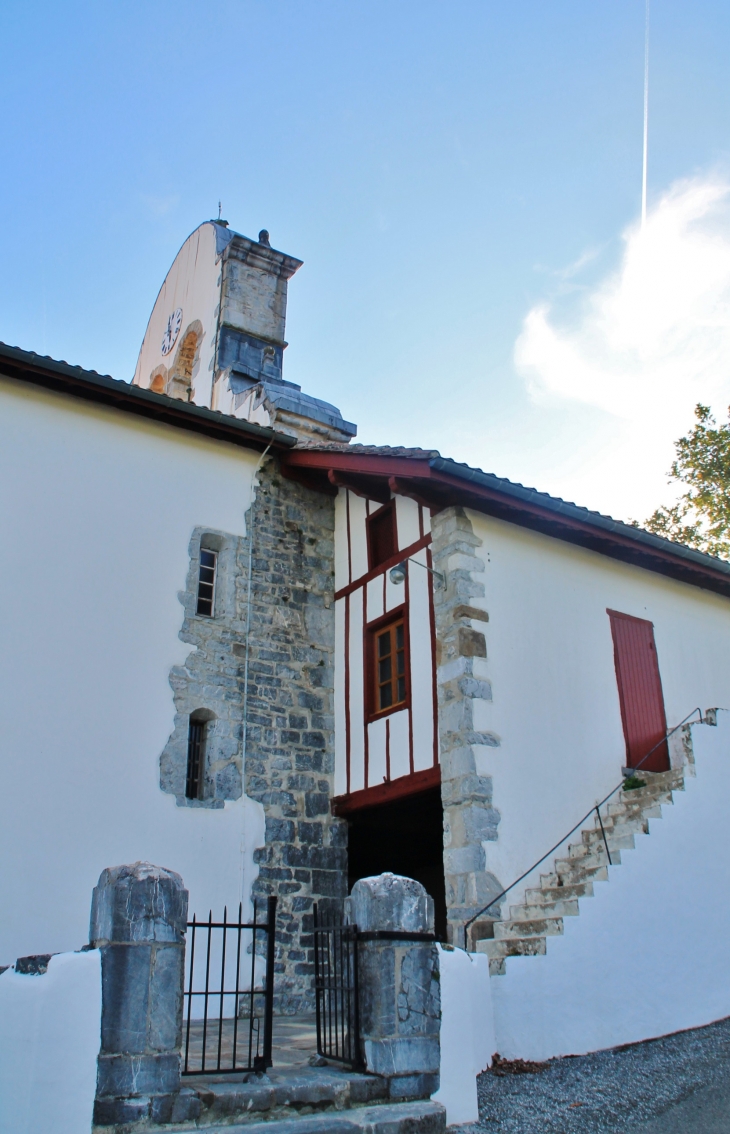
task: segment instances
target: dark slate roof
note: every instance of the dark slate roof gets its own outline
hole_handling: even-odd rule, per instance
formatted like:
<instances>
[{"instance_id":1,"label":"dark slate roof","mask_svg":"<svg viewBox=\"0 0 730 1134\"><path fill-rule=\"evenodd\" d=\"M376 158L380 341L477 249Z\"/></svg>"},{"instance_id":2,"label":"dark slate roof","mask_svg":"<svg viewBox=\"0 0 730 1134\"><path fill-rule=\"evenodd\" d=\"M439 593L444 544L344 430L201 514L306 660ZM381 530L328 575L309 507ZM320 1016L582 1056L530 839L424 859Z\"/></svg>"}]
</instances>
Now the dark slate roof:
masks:
<instances>
[{"instance_id":1,"label":"dark slate roof","mask_svg":"<svg viewBox=\"0 0 730 1134\"><path fill-rule=\"evenodd\" d=\"M269 445L276 448L292 448L296 442L293 438L270 428L264 427L161 394L61 361L0 343L0 375L100 404L230 443L260 450Z\"/></svg>"}]
</instances>

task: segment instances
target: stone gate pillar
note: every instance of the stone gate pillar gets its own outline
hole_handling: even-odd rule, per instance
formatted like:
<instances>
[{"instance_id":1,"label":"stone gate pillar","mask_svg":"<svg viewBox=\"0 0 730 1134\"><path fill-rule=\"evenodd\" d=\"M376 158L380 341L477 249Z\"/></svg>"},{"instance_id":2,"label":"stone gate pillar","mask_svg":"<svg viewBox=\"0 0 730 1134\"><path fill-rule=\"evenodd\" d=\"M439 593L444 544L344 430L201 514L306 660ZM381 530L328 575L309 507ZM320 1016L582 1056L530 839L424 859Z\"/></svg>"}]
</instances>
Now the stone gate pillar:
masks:
<instances>
[{"instance_id":1,"label":"stone gate pillar","mask_svg":"<svg viewBox=\"0 0 730 1134\"><path fill-rule=\"evenodd\" d=\"M100 949L102 969L101 1047L98 1061L95 1124L103 1125L165 1119L164 1112L179 1093L185 934L187 918L188 894L178 873L144 862L104 869L93 892L90 933L91 946Z\"/></svg>"},{"instance_id":2,"label":"stone gate pillar","mask_svg":"<svg viewBox=\"0 0 730 1134\"><path fill-rule=\"evenodd\" d=\"M359 928L360 1035L367 1071L388 1078L390 1098L428 1098L439 1087L440 1047L439 1042L440 1018L439 954L435 943L433 902L420 882L387 873L356 882L346 903L346 919Z\"/></svg>"}]
</instances>

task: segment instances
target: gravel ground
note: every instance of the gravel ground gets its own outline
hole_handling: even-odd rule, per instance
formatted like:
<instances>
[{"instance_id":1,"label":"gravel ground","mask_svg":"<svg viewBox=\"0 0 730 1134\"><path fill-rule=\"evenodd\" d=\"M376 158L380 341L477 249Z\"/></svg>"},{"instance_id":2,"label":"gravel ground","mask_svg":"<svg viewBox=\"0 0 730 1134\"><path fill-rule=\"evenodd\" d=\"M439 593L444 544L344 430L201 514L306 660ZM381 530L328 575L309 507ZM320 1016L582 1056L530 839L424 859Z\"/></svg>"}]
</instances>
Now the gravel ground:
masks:
<instances>
[{"instance_id":1,"label":"gravel ground","mask_svg":"<svg viewBox=\"0 0 730 1134\"><path fill-rule=\"evenodd\" d=\"M690 1134L730 1134L730 1017L714 1024L664 1038L584 1056L552 1060L538 1073L496 1075L489 1070L478 1078L480 1122L459 1128L465 1134L483 1132L506 1134L588 1134L603 1132L634 1132L646 1134L680 1131Z\"/></svg>"}]
</instances>

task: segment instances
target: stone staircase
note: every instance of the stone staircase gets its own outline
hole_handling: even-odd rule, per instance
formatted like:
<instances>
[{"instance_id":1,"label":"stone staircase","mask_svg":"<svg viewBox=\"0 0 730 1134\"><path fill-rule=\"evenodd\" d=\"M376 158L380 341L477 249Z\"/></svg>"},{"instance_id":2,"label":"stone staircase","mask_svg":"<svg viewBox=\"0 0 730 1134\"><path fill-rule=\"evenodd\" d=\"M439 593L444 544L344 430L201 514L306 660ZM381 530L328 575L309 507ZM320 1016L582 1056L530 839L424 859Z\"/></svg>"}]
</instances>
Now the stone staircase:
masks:
<instances>
[{"instance_id":1,"label":"stone staircase","mask_svg":"<svg viewBox=\"0 0 730 1134\"><path fill-rule=\"evenodd\" d=\"M608 880L608 861L602 832L596 818L595 828L581 830L581 842L568 845L565 856L555 859L552 872L540 876L540 886L526 890L523 903L510 907L509 918L493 922L493 938L483 939L476 944L477 951L488 955L491 975L505 974L506 959L511 956L544 955L547 950L547 938L564 933L564 917L579 915L579 900L593 896L593 883ZM602 811L601 815L613 866L620 863L622 852L634 848L636 835L649 835L649 820L661 818L663 804L672 804L672 792L684 789L684 768L660 773L638 772L640 778L646 781L646 787L620 791Z\"/></svg>"},{"instance_id":2,"label":"stone staircase","mask_svg":"<svg viewBox=\"0 0 730 1134\"><path fill-rule=\"evenodd\" d=\"M188 1077L165 1122L132 1122L111 1126L95 1126L94 1134L263 1134L445 1134L445 1108L429 1100L396 1101L388 1097L388 1082L380 1076L349 1071L330 1065L301 1067L291 1070Z\"/></svg>"}]
</instances>

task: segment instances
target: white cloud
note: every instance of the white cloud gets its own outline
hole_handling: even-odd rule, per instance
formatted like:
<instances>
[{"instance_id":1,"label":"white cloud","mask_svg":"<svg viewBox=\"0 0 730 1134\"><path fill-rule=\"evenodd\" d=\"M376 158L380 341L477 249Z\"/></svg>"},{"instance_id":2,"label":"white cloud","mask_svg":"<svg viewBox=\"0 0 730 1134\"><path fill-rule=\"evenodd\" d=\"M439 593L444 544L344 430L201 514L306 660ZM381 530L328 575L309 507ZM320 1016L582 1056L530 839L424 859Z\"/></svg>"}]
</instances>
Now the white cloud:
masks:
<instances>
[{"instance_id":1,"label":"white cloud","mask_svg":"<svg viewBox=\"0 0 730 1134\"><path fill-rule=\"evenodd\" d=\"M648 215L645 230L633 224L624 234L620 267L591 289L570 325L561 325L548 303L537 304L528 314L515 347L515 364L536 402L562 400L566 410L577 402L599 409L619 426L610 444L598 442L590 457L558 474L561 491L591 506L641 518L670 496L665 476L673 455L672 442L691 426L694 406L699 400L711 404L722 417L730 395L730 182L720 177L696 178L674 184Z\"/></svg>"}]
</instances>

